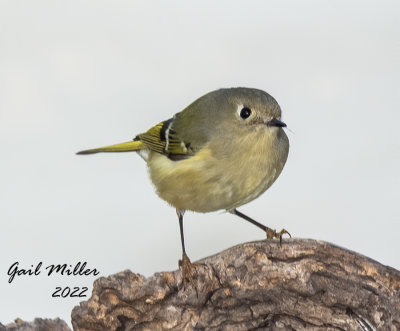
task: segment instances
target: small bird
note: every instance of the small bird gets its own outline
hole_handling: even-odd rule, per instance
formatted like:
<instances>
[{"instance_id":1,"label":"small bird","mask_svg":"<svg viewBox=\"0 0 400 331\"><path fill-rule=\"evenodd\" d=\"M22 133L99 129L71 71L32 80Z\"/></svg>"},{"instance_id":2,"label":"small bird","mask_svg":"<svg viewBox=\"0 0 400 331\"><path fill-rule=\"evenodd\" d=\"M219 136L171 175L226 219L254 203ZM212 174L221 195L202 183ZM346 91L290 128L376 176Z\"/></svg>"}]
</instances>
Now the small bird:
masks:
<instances>
[{"instance_id":1,"label":"small bird","mask_svg":"<svg viewBox=\"0 0 400 331\"><path fill-rule=\"evenodd\" d=\"M265 231L268 239L277 238L281 240L283 234L291 235L284 229L278 232L258 222L238 211L237 208L255 199L268 189L279 176L287 160L289 148L289 140L283 129L286 125L281 119L281 109L275 99L263 90L239 87L213 91L201 97L173 117L154 126L144 133L137 135L132 141L78 152L77 154L92 154L102 152L124 152L135 151L146 161L150 176L158 195L176 209L179 221L183 259L178 261L183 273L183 279L193 280L193 265L186 254L183 229L183 217L186 210L204 213L220 210L225 210L246 220Z\"/></svg>"}]
</instances>

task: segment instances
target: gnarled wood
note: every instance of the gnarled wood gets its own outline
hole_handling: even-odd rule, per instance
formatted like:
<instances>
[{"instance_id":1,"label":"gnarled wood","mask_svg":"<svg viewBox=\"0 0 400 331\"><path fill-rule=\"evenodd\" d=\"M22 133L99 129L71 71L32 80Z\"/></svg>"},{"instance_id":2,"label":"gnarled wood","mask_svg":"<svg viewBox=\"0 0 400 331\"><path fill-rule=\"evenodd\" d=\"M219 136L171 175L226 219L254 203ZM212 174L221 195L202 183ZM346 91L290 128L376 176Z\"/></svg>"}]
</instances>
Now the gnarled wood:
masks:
<instances>
[{"instance_id":1,"label":"gnarled wood","mask_svg":"<svg viewBox=\"0 0 400 331\"><path fill-rule=\"evenodd\" d=\"M35 318L33 322L27 322L17 318L15 321L5 326L0 323L0 331L71 331L67 324L62 320L58 318L54 319L47 319Z\"/></svg>"},{"instance_id":2,"label":"gnarled wood","mask_svg":"<svg viewBox=\"0 0 400 331\"><path fill-rule=\"evenodd\" d=\"M127 271L96 280L91 298L73 309L72 322L75 331L112 330L246 330L253 329L282 330L400 330L400 272L356 253L321 241L296 239L286 239L280 248L278 241L261 241L242 244L200 261L193 284L182 285L181 271L158 273L149 278Z\"/></svg>"}]
</instances>

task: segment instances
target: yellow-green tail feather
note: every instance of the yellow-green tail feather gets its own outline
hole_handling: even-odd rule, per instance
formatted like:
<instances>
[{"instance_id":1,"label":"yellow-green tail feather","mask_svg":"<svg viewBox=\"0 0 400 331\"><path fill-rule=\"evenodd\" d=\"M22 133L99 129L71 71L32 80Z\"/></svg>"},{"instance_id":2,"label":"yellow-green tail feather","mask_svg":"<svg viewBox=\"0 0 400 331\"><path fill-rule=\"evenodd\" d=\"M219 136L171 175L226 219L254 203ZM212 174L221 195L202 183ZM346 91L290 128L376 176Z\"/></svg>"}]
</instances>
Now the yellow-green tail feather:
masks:
<instances>
[{"instance_id":1,"label":"yellow-green tail feather","mask_svg":"<svg viewBox=\"0 0 400 331\"><path fill-rule=\"evenodd\" d=\"M81 155L86 154L90 154L106 152L124 152L137 151L148 148L144 143L138 140L136 141L131 141L117 144L98 148L85 150L75 153Z\"/></svg>"}]
</instances>

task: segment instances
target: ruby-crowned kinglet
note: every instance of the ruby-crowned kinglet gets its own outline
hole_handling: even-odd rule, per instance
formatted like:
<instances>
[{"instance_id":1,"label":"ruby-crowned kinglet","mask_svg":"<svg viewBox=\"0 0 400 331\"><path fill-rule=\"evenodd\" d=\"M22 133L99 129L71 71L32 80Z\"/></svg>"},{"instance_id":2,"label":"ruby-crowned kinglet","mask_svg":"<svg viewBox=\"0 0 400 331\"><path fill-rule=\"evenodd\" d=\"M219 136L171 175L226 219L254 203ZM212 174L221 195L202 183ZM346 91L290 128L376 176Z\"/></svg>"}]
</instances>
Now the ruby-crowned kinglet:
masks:
<instances>
[{"instance_id":1,"label":"ruby-crowned kinglet","mask_svg":"<svg viewBox=\"0 0 400 331\"><path fill-rule=\"evenodd\" d=\"M184 277L192 278L191 264L185 252L183 229L183 217L185 210L205 213L223 209L243 218L266 231L268 238L281 238L287 231L283 229L278 233L239 212L236 208L255 199L268 189L281 173L288 156L289 142L283 128L287 125L281 121L281 109L274 98L262 90L246 88L231 88L217 90L202 96L172 118L160 123L128 142L79 152L76 154L91 154L101 152L122 152L135 151L146 161L151 179L160 197L176 208L179 219L183 258L180 264L183 269Z\"/></svg>"}]
</instances>

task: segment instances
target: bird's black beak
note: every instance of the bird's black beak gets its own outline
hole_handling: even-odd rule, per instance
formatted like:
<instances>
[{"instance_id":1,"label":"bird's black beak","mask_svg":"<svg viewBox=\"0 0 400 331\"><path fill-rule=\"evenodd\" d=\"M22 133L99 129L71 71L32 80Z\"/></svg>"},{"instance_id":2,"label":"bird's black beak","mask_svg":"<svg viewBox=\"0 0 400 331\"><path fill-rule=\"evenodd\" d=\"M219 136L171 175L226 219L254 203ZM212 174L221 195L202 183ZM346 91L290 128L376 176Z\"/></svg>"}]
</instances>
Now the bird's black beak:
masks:
<instances>
[{"instance_id":1,"label":"bird's black beak","mask_svg":"<svg viewBox=\"0 0 400 331\"><path fill-rule=\"evenodd\" d=\"M271 120L267 122L267 126L284 127L288 126L283 122L277 119L274 118L272 119Z\"/></svg>"}]
</instances>

